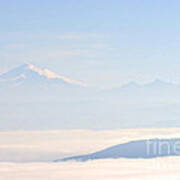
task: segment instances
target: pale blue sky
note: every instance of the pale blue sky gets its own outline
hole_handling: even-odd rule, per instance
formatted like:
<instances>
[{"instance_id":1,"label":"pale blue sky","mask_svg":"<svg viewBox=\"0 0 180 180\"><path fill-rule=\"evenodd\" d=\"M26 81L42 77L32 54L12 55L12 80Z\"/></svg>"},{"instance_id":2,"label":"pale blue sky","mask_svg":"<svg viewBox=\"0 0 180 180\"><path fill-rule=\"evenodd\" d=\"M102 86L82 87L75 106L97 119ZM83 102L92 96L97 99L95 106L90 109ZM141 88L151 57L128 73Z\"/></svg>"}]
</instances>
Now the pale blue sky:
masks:
<instances>
[{"instance_id":1,"label":"pale blue sky","mask_svg":"<svg viewBox=\"0 0 180 180\"><path fill-rule=\"evenodd\" d=\"M157 78L178 83L180 83L180 25L179 21L180 17L180 1L176 0L171 1L169 0L102 0L38 0L23 1L17 0L0 0L0 72L21 64L25 62L29 62L40 67L46 67L58 73L69 77L73 79L80 80L92 85L109 88L118 86L129 81L147 82Z\"/></svg>"}]
</instances>

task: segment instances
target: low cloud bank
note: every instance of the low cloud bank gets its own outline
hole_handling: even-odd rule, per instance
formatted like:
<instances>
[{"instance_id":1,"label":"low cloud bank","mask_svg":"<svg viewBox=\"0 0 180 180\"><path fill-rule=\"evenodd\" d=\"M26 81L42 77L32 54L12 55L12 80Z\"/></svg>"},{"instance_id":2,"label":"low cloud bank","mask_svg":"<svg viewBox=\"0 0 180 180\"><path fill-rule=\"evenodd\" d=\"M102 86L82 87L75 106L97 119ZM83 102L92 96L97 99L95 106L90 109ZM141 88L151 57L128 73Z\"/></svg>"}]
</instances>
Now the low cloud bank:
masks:
<instances>
[{"instance_id":1,"label":"low cloud bank","mask_svg":"<svg viewBox=\"0 0 180 180\"><path fill-rule=\"evenodd\" d=\"M79 155L94 152L111 146L127 142L133 140L145 139L156 138L180 138L180 129L132 129L110 130L99 131L87 130L64 130L42 131L14 131L0 132L0 161L22 162L47 161L52 161L56 159L62 158L74 155Z\"/></svg>"},{"instance_id":2,"label":"low cloud bank","mask_svg":"<svg viewBox=\"0 0 180 180\"><path fill-rule=\"evenodd\" d=\"M25 180L37 180L41 179L46 180L52 179L53 180L78 180L83 179L90 180L94 179L109 180L117 180L121 179L126 180L157 180L161 179L166 180L176 180L180 179L180 170L179 166L180 158L159 158L161 159L141 160L143 159L135 160L124 159L114 160L111 159L107 160L102 160L90 161L81 163L79 162L57 163L0 163L0 169L1 179Z\"/></svg>"}]
</instances>

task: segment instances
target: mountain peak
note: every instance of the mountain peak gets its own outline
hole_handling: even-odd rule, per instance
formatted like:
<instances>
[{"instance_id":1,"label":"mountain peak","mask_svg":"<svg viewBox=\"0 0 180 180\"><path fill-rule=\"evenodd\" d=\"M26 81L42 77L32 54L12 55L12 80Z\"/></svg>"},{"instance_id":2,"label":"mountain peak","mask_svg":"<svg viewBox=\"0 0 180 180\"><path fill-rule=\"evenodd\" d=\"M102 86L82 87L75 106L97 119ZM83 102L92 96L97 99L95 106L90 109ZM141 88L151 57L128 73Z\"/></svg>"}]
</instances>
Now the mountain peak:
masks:
<instances>
[{"instance_id":1,"label":"mountain peak","mask_svg":"<svg viewBox=\"0 0 180 180\"><path fill-rule=\"evenodd\" d=\"M156 79L150 83L149 83L144 86L153 87L165 87L172 86L175 84L168 82L158 79Z\"/></svg>"},{"instance_id":2,"label":"mountain peak","mask_svg":"<svg viewBox=\"0 0 180 180\"><path fill-rule=\"evenodd\" d=\"M126 84L121 87L125 89L126 88L139 88L141 86L139 84L133 81L131 81Z\"/></svg>"},{"instance_id":3,"label":"mountain peak","mask_svg":"<svg viewBox=\"0 0 180 180\"><path fill-rule=\"evenodd\" d=\"M35 80L39 81L44 80L42 81L49 80L58 80L67 84L77 85L81 86L85 86L86 85L81 82L72 80L68 78L57 74L53 72L48 69L41 69L33 65L34 64L25 63L1 75L0 74L0 79L7 80L16 80L23 77L24 79L31 80Z\"/></svg>"},{"instance_id":4,"label":"mountain peak","mask_svg":"<svg viewBox=\"0 0 180 180\"><path fill-rule=\"evenodd\" d=\"M36 66L32 65L34 64L27 63L25 63L13 69L30 69Z\"/></svg>"}]
</instances>

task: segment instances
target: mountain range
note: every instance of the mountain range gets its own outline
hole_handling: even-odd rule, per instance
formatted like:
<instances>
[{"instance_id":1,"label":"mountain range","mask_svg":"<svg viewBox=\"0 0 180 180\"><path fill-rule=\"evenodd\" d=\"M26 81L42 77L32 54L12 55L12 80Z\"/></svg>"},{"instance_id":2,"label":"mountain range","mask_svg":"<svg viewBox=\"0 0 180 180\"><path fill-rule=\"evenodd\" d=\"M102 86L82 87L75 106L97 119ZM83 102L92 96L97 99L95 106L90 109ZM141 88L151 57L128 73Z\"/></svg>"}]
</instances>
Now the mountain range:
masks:
<instances>
[{"instance_id":1,"label":"mountain range","mask_svg":"<svg viewBox=\"0 0 180 180\"><path fill-rule=\"evenodd\" d=\"M148 84L140 85L135 82L131 82L117 88L103 90L91 87L82 82L74 80L58 74L48 69L41 69L31 64L24 64L0 75L0 115L0 129L41 129L86 128L96 129L113 128L122 128L145 127L179 127L180 107L180 86L178 85L160 80L156 80Z\"/></svg>"},{"instance_id":2,"label":"mountain range","mask_svg":"<svg viewBox=\"0 0 180 180\"><path fill-rule=\"evenodd\" d=\"M4 86L8 85L11 87L15 86L14 87L26 85L26 86L30 85L31 86L35 85L44 86L49 86L53 84L59 86L65 86L63 87L69 86L74 87L72 86L83 87L87 87L87 84L84 83L79 81L73 80L62 75L59 75L48 69L41 69L31 64L26 63L19 66L6 72L7 73L0 74L0 86L4 85ZM159 79L155 79L155 80L149 83L142 85L139 84L133 81L121 86L120 88L114 88L110 90L104 90L107 92L120 92L124 91L128 92L132 91L136 92L137 90L148 89L152 91L165 90L173 89L172 90L180 89L180 86L172 83L163 81Z\"/></svg>"}]
</instances>

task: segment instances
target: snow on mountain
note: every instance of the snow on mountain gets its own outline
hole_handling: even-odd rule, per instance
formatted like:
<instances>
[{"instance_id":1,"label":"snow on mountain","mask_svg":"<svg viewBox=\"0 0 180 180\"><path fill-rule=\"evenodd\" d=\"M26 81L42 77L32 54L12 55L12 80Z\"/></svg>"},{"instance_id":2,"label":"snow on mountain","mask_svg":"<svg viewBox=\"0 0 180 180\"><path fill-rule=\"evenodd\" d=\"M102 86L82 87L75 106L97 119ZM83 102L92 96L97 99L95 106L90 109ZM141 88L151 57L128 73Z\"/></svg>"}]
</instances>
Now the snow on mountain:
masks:
<instances>
[{"instance_id":1,"label":"snow on mountain","mask_svg":"<svg viewBox=\"0 0 180 180\"><path fill-rule=\"evenodd\" d=\"M32 82L32 81L38 83L46 82L50 83L53 82L58 83L60 82L65 84L81 86L86 86L84 83L77 81L72 80L68 78L57 74L47 69L42 69L38 68L31 64L24 64L20 66L0 75L0 82L9 82L7 81L16 82L20 82L22 83L27 82L25 83Z\"/></svg>"}]
</instances>

